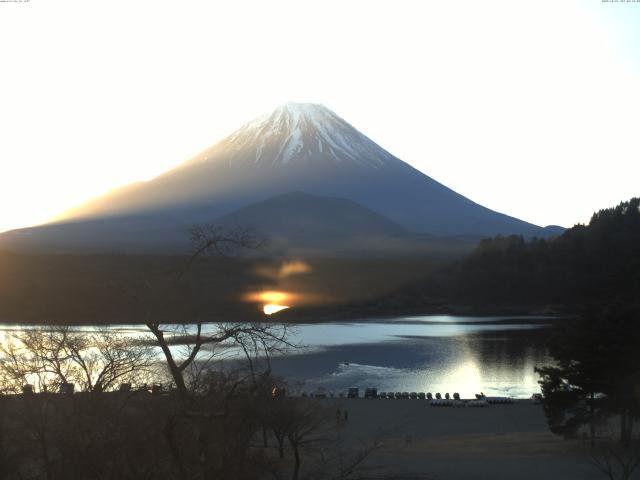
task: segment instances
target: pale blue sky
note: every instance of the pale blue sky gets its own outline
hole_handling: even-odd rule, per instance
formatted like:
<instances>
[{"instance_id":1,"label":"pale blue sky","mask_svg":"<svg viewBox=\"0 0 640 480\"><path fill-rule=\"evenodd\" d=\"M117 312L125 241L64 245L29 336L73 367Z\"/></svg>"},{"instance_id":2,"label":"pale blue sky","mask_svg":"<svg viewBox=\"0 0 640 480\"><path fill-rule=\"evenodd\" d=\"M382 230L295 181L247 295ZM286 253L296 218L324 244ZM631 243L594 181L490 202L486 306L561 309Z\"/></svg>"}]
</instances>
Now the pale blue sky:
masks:
<instances>
[{"instance_id":1,"label":"pale blue sky","mask_svg":"<svg viewBox=\"0 0 640 480\"><path fill-rule=\"evenodd\" d=\"M135 1L32 0L27 3L0 3L0 167L0 201L3 205L0 230L39 223L95 195L130 182L155 176L227 135L248 120L289 100L323 103L401 159L480 204L541 225L585 222L592 212L640 193L640 3L604 2L600 0L472 1L439 2L409 1L271 1L267 2Z\"/></svg>"}]
</instances>

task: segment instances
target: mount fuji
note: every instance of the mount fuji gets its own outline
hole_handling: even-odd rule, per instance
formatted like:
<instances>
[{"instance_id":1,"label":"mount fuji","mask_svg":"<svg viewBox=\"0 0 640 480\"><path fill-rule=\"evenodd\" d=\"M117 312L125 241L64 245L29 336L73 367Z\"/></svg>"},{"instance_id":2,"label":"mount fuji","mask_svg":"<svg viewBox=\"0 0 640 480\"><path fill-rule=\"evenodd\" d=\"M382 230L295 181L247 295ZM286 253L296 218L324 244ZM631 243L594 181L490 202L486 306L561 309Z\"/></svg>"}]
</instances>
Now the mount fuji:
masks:
<instances>
[{"instance_id":1,"label":"mount fuji","mask_svg":"<svg viewBox=\"0 0 640 480\"><path fill-rule=\"evenodd\" d=\"M224 224L252 206L265 218L279 208L279 221L270 224L263 222L261 228L267 235L296 229L302 214L301 205L314 205L309 211L310 218L322 211L310 235L322 235L322 226L334 222L356 235L359 228L365 236L415 237L421 235L440 236L492 236L500 234L518 234L544 237L563 231L560 227L541 227L488 209L446 187L392 155L326 107L314 104L288 103L248 123L226 138L173 169L149 181L129 185L77 207L56 223L8 232L0 237L0 246L46 249L120 250L179 245L184 237L184 228L194 223L219 221ZM285 228L282 214L288 202L297 208L296 215L291 215L290 228ZM303 242L304 226L296 233L296 242ZM358 221L351 222L344 216L346 212L358 216Z\"/></svg>"}]
</instances>

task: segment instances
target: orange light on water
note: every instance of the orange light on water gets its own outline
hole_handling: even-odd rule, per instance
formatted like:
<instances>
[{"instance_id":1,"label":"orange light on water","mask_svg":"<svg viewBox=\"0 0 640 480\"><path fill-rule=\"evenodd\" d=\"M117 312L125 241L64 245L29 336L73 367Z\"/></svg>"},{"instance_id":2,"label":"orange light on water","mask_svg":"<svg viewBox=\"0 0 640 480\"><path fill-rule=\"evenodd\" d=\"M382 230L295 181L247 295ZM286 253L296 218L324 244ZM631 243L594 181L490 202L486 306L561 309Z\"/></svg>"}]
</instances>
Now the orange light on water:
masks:
<instances>
[{"instance_id":1,"label":"orange light on water","mask_svg":"<svg viewBox=\"0 0 640 480\"><path fill-rule=\"evenodd\" d=\"M285 309L290 308L290 305L286 305L292 301L295 295L285 292L272 290L274 291L268 291L256 292L245 295L245 300L250 302L263 303L263 312L267 315L271 315Z\"/></svg>"},{"instance_id":2,"label":"orange light on water","mask_svg":"<svg viewBox=\"0 0 640 480\"><path fill-rule=\"evenodd\" d=\"M283 310L286 309L290 308L289 306L274 304L267 304L263 306L263 312L267 315L271 315Z\"/></svg>"}]
</instances>

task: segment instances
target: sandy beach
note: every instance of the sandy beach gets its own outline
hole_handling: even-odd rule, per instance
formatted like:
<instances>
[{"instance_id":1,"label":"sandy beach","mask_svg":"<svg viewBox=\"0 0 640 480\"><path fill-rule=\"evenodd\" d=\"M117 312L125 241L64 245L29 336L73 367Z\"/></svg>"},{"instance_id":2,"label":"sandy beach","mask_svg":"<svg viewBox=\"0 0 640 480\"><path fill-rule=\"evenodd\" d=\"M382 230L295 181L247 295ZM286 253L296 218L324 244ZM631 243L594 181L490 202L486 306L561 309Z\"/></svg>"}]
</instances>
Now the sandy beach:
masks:
<instances>
[{"instance_id":1,"label":"sandy beach","mask_svg":"<svg viewBox=\"0 0 640 480\"><path fill-rule=\"evenodd\" d=\"M384 445L370 457L368 472L374 475L404 475L406 479L418 475L422 478L472 480L495 479L532 479L586 480L604 478L587 462L592 450L580 440L565 440L549 432L542 407L525 400L505 405L493 405L482 408L431 407L428 401L414 400L386 400L343 399L324 401L348 412L348 423L342 422L341 430L353 445L378 440Z\"/></svg>"}]
</instances>

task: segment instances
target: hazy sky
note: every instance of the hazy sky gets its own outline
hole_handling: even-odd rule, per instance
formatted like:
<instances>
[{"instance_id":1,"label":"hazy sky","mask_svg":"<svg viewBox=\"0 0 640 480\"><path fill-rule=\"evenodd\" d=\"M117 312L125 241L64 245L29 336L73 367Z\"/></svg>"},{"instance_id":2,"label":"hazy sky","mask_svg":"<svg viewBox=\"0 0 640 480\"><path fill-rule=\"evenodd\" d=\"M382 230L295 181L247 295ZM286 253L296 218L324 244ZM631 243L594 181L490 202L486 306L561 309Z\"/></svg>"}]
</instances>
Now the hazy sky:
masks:
<instances>
[{"instance_id":1,"label":"hazy sky","mask_svg":"<svg viewBox=\"0 0 640 480\"><path fill-rule=\"evenodd\" d=\"M117 186L155 176L219 140L250 119L287 101L315 102L326 105L392 153L437 180L487 207L542 225L586 222L593 211L640 194L640 4L596 0L460 1L255 1L93 1L31 0L25 3L0 2L0 230L43 222L63 210Z\"/></svg>"}]
</instances>

